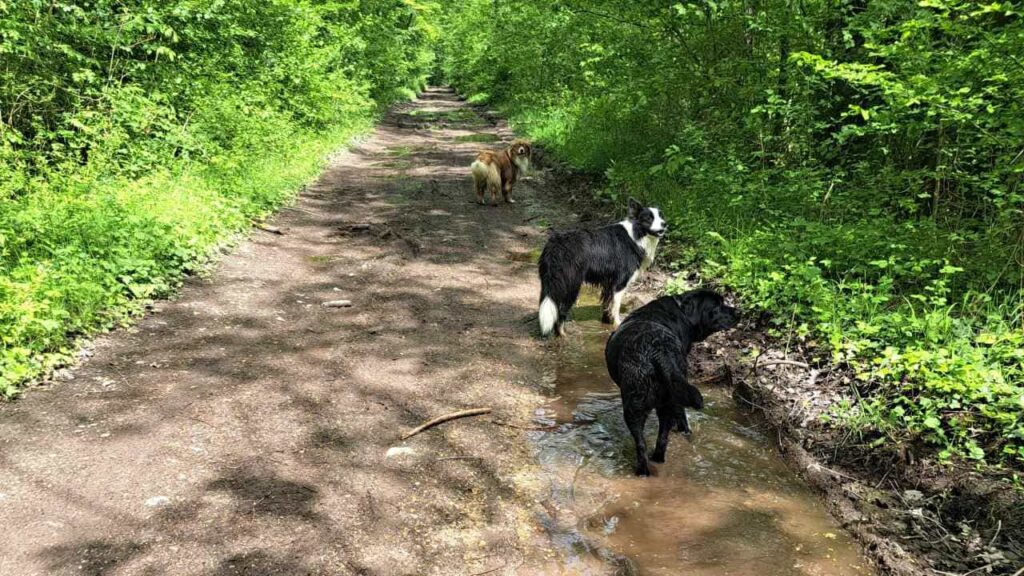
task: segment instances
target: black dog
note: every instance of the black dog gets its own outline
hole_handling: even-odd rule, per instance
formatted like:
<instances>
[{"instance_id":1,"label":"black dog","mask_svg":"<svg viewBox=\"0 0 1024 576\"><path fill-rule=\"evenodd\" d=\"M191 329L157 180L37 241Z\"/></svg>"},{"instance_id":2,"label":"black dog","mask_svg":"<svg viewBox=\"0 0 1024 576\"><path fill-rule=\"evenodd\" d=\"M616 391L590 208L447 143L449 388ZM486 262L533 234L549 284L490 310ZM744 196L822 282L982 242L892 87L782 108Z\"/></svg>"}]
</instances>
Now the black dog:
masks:
<instances>
[{"instance_id":1,"label":"black dog","mask_svg":"<svg viewBox=\"0 0 1024 576\"><path fill-rule=\"evenodd\" d=\"M627 288L653 261L658 243L666 228L658 208L644 207L630 198L626 220L595 230L578 230L552 233L542 252L539 262L541 286L540 304L538 316L542 335L548 335L554 330L563 336L565 320L578 297L583 282L602 287L603 322L619 325L621 303Z\"/></svg>"},{"instance_id":2,"label":"black dog","mask_svg":"<svg viewBox=\"0 0 1024 576\"><path fill-rule=\"evenodd\" d=\"M703 399L699 390L687 382L687 356L693 344L704 340L713 333L731 328L738 322L739 312L725 304L723 297L709 290L702 289L675 296L661 297L634 311L610 337L605 349L606 363L611 376L621 390L624 418L636 444L636 475L650 475L643 432L648 413L655 408L659 421L659 429L656 447L649 457L652 462L664 462L669 432L678 420L679 431L690 432L684 407L703 408Z\"/></svg>"}]
</instances>

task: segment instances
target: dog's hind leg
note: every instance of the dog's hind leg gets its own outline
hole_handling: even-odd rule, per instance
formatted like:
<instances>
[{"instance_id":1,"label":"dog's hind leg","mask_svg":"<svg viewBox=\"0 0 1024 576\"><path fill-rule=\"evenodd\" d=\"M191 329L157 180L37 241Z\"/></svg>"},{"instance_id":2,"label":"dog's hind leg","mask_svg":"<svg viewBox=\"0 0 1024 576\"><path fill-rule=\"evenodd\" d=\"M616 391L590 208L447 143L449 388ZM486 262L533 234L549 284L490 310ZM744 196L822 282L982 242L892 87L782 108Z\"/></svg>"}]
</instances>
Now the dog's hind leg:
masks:
<instances>
[{"instance_id":1,"label":"dog's hind leg","mask_svg":"<svg viewBox=\"0 0 1024 576\"><path fill-rule=\"evenodd\" d=\"M643 433L647 415L646 411L635 411L627 409L624 410L624 418L628 428L634 440L636 452L636 464L635 473L639 476L649 476L650 472L646 450L646 444Z\"/></svg>"},{"instance_id":2,"label":"dog's hind leg","mask_svg":"<svg viewBox=\"0 0 1024 576\"><path fill-rule=\"evenodd\" d=\"M502 191L504 200L507 203L511 204L515 203L515 200L511 198L512 187L512 183L508 181L504 186Z\"/></svg>"},{"instance_id":3,"label":"dog's hind leg","mask_svg":"<svg viewBox=\"0 0 1024 576\"><path fill-rule=\"evenodd\" d=\"M617 327L621 322L621 305L628 287L614 293L612 297L610 309L609 310L613 326Z\"/></svg>"},{"instance_id":4,"label":"dog's hind leg","mask_svg":"<svg viewBox=\"0 0 1024 576\"><path fill-rule=\"evenodd\" d=\"M685 408L681 407L678 407L677 421L677 425L676 430L685 434L690 434L691 430L689 426Z\"/></svg>"},{"instance_id":5,"label":"dog's hind leg","mask_svg":"<svg viewBox=\"0 0 1024 576\"><path fill-rule=\"evenodd\" d=\"M617 283L614 290L611 295L611 303L606 313L610 317L612 325L616 327L621 323L621 309L623 300L626 292L639 275L639 271L632 274L626 281Z\"/></svg>"},{"instance_id":6,"label":"dog's hind leg","mask_svg":"<svg viewBox=\"0 0 1024 576\"><path fill-rule=\"evenodd\" d=\"M482 180L474 179L475 191L476 193L477 203L481 205L485 205L484 196L487 185L486 180Z\"/></svg>"},{"instance_id":7,"label":"dog's hind leg","mask_svg":"<svg viewBox=\"0 0 1024 576\"><path fill-rule=\"evenodd\" d=\"M499 194L500 184L496 186L493 182L489 184L491 200L491 205L496 207L499 203L498 196Z\"/></svg>"},{"instance_id":8,"label":"dog's hind leg","mask_svg":"<svg viewBox=\"0 0 1024 576\"><path fill-rule=\"evenodd\" d=\"M612 312L612 306L614 291L611 286L605 285L607 286L602 287L601 299L602 315L601 322L605 324L611 324L614 320Z\"/></svg>"},{"instance_id":9,"label":"dog's hind leg","mask_svg":"<svg viewBox=\"0 0 1024 576\"><path fill-rule=\"evenodd\" d=\"M665 456L669 439L669 434L675 423L675 416L671 407L659 407L657 409L657 414L659 421L659 429L656 446L650 457L650 461L660 463L665 462Z\"/></svg>"},{"instance_id":10,"label":"dog's hind leg","mask_svg":"<svg viewBox=\"0 0 1024 576\"><path fill-rule=\"evenodd\" d=\"M582 285L582 282L574 282L568 286L564 295L564 299L560 303L558 325L558 332L560 336L565 336L565 332L564 325L568 320L570 312L577 302Z\"/></svg>"},{"instance_id":11,"label":"dog's hind leg","mask_svg":"<svg viewBox=\"0 0 1024 576\"><path fill-rule=\"evenodd\" d=\"M484 205L484 194L492 178L493 168L486 163L478 159L471 164L471 171L478 203Z\"/></svg>"}]
</instances>

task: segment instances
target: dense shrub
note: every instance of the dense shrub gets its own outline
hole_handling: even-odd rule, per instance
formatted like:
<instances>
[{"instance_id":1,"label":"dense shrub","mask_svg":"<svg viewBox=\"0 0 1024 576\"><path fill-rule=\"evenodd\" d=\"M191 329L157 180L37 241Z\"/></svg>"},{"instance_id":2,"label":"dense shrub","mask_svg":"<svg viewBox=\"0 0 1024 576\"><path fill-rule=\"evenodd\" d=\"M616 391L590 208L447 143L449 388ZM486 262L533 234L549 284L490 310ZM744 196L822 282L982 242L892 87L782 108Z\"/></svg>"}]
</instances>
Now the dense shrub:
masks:
<instances>
[{"instance_id":1,"label":"dense shrub","mask_svg":"<svg viewBox=\"0 0 1024 576\"><path fill-rule=\"evenodd\" d=\"M869 443L924 440L938 447L937 454L1024 467L1024 346L1022 339L1024 268L1024 109L1024 28L1019 1L979 3L962 0L703 0L676 3L564 2L464 0L446 8L439 63L445 77L463 93L504 107L516 125L580 168L607 176L603 194L619 199L633 194L663 205L671 220L674 239L685 248L679 264L691 264L737 289L752 306L771 312L776 331L855 371L860 402L835 414Z\"/></svg>"},{"instance_id":2,"label":"dense shrub","mask_svg":"<svg viewBox=\"0 0 1024 576\"><path fill-rule=\"evenodd\" d=\"M74 337L124 321L142 299L166 294L234 232L276 207L317 171L325 154L368 126L379 108L422 87L432 66L432 5L400 0L333 1L329 0L219 0L214 2L129 0L24 0L0 3L0 233L0 395L12 395L18 386L66 357Z\"/></svg>"}]
</instances>

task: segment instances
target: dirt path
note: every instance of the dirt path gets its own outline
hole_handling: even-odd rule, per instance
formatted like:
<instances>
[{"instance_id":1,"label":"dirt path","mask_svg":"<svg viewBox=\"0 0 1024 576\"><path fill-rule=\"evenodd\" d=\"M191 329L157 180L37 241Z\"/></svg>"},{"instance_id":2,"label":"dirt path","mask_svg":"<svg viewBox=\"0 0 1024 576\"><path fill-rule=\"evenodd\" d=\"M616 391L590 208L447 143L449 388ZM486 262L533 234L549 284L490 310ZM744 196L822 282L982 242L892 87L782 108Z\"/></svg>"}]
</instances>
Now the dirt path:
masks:
<instances>
[{"instance_id":1,"label":"dirt path","mask_svg":"<svg viewBox=\"0 0 1024 576\"><path fill-rule=\"evenodd\" d=\"M491 421L525 424L538 400L542 346L528 336L536 292L535 270L526 254L541 242L540 223L561 218L527 181L517 189L517 205L483 209L473 204L465 167L481 144L465 141L472 133L511 137L506 128L475 115L449 92L432 89L417 103L396 108L366 143L336 158L319 180L273 222L284 235L259 231L225 258L209 280L191 282L176 301L162 304L134 328L100 338L71 380L29 392L22 400L0 407L0 574L184 575L261 574L490 574L556 572L544 536L531 516L535 497L526 472L534 465L520 431ZM492 406L493 415L452 422L400 443L400 434L427 419L453 410ZM351 299L351 308L323 308L322 301ZM384 457L392 446L408 446L415 453Z\"/></svg>"}]
</instances>

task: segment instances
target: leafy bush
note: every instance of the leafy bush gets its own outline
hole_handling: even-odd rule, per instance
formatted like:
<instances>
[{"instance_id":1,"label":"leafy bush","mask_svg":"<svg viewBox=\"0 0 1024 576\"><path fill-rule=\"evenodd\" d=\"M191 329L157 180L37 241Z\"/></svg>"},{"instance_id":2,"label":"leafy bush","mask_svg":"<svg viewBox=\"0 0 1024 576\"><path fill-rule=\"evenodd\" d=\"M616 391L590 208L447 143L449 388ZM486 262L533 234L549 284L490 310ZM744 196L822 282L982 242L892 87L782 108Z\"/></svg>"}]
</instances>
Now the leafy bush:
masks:
<instances>
[{"instance_id":1,"label":"leafy bush","mask_svg":"<svg viewBox=\"0 0 1024 576\"><path fill-rule=\"evenodd\" d=\"M0 2L0 196L0 395L14 395L18 386L68 358L74 338L125 321L145 299L166 295L234 234L275 208L318 171L326 154L369 126L379 108L422 87L433 64L433 3L369 0L358 3L313 0L225 1L202 3L180 0L158 3L115 0L64 1Z\"/></svg>"},{"instance_id":2,"label":"leafy bush","mask_svg":"<svg viewBox=\"0 0 1024 576\"><path fill-rule=\"evenodd\" d=\"M936 447L936 455L1024 467L1024 357L1022 337L1024 270L1024 161L1024 67L1014 55L1024 50L1024 29L1019 2L975 3L964 0L706 1L657 5L614 1L499 4L478 0L450 4L444 16L440 69L463 94L484 94L508 112L516 126L580 168L607 177L600 194L620 200L631 194L659 204L671 222L672 237L684 248L678 265L691 265L737 289L751 306L770 312L775 331L856 372L861 402L837 411L838 422L855 428L868 443L925 441Z\"/></svg>"}]
</instances>

